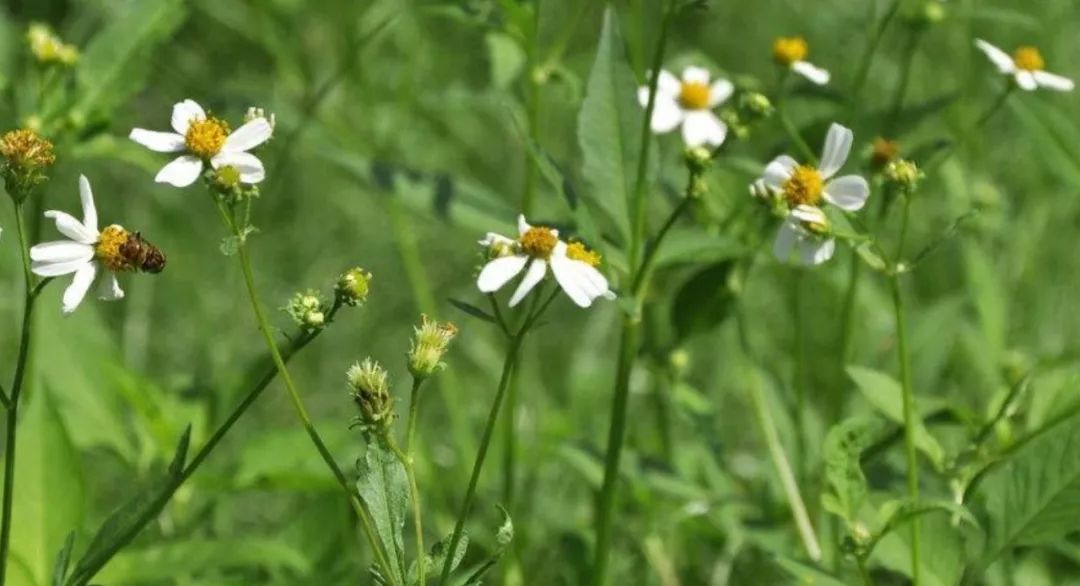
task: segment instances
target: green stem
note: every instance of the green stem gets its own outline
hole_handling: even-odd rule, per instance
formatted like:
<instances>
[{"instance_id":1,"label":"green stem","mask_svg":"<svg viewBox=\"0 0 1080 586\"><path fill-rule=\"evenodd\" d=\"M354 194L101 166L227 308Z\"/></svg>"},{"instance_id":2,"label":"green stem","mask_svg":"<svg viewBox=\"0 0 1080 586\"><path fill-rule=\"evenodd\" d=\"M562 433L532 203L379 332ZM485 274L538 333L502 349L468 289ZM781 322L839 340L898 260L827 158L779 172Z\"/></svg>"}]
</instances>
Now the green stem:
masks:
<instances>
[{"instance_id":1,"label":"green stem","mask_svg":"<svg viewBox=\"0 0 1080 586\"><path fill-rule=\"evenodd\" d=\"M886 127L886 135L892 135L899 120L899 116L902 111L905 98L910 82L914 58L922 33L918 30L914 30L908 33L902 58L901 75L895 93L889 122Z\"/></svg>"},{"instance_id":2,"label":"green stem","mask_svg":"<svg viewBox=\"0 0 1080 586\"><path fill-rule=\"evenodd\" d=\"M413 508L413 519L416 547L417 583L421 585L426 583L426 555L423 537L421 505L420 493L417 485L412 452L402 451L394 442L392 437L387 436L387 444L402 464L406 471ZM410 407L410 427L413 419L416 394L420 381L414 379L413 390L413 401Z\"/></svg>"},{"instance_id":3,"label":"green stem","mask_svg":"<svg viewBox=\"0 0 1080 586\"><path fill-rule=\"evenodd\" d=\"M405 452L411 456L413 452L412 448L414 441L416 424L418 419L419 405L419 392L424 379L414 377L412 387L410 394L410 405L407 424L407 429L405 447Z\"/></svg>"},{"instance_id":4,"label":"green stem","mask_svg":"<svg viewBox=\"0 0 1080 586\"><path fill-rule=\"evenodd\" d=\"M456 551L463 533L465 523L470 513L479 479L490 443L497 423L498 417L512 373L516 365L519 351L526 330L525 328L511 336L505 357L497 391L488 416L484 431L474 463L469 483L447 551L448 553L442 569L439 584L446 584L449 578Z\"/></svg>"},{"instance_id":5,"label":"green stem","mask_svg":"<svg viewBox=\"0 0 1080 586\"><path fill-rule=\"evenodd\" d=\"M856 558L856 563L858 568L859 574L864 586L874 586L873 580L866 563L866 559L860 556Z\"/></svg>"},{"instance_id":6,"label":"green stem","mask_svg":"<svg viewBox=\"0 0 1080 586\"><path fill-rule=\"evenodd\" d=\"M871 18L869 20L871 27L867 49L864 53L857 71L856 77L851 90L852 102L857 109L861 104L859 98L868 76L872 62L884 33L896 15L901 4L900 0L894 0L879 24L875 28L874 21L876 2L869 2Z\"/></svg>"},{"instance_id":7,"label":"green stem","mask_svg":"<svg viewBox=\"0 0 1080 586\"><path fill-rule=\"evenodd\" d=\"M394 575L377 538L370 515L350 485L349 481L336 462L313 424L279 350L264 310L258 296L244 234L220 202L218 207L237 240L237 250L248 296L259 327L272 359L285 386L301 423L321 457L349 498L350 503L361 520L365 532L375 552L376 557L387 579L392 580Z\"/></svg>"},{"instance_id":8,"label":"green stem","mask_svg":"<svg viewBox=\"0 0 1080 586\"><path fill-rule=\"evenodd\" d=\"M778 101L777 110L777 116L780 121L783 128L800 152L801 156L810 164L817 165L817 156L790 119L785 110L781 108Z\"/></svg>"},{"instance_id":9,"label":"green stem","mask_svg":"<svg viewBox=\"0 0 1080 586\"><path fill-rule=\"evenodd\" d=\"M794 324L794 339L793 350L795 363L794 374L794 385L796 397L795 414L795 457L798 464L798 481L805 485L807 481L806 424L806 387L808 378L806 370L804 339L804 316L802 310L802 297L799 293L803 285L803 273L802 269L794 268L794 283L792 299L792 316Z\"/></svg>"}]
</instances>

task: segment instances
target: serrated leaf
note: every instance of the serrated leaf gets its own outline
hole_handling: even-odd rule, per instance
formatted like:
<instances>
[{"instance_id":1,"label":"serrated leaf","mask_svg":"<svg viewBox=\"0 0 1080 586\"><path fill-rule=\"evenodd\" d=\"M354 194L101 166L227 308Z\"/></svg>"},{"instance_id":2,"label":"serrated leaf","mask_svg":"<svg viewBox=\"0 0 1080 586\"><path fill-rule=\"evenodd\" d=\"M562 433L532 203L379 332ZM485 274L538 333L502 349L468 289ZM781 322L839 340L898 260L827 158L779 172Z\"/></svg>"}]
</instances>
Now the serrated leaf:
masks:
<instances>
[{"instance_id":1,"label":"serrated leaf","mask_svg":"<svg viewBox=\"0 0 1080 586\"><path fill-rule=\"evenodd\" d=\"M583 156L583 175L587 182L591 201L604 211L625 239L630 230L629 204L635 188L638 161L642 146L641 133L643 110L636 98L637 89L633 74L626 60L625 49L615 10L609 6L605 12L596 57L588 80L585 96L578 119L578 140Z\"/></svg>"},{"instance_id":2,"label":"serrated leaf","mask_svg":"<svg viewBox=\"0 0 1080 586\"><path fill-rule=\"evenodd\" d=\"M859 417L846 420L832 427L826 436L822 450L826 480L837 508L834 512L844 518L849 524L854 523L867 495L867 482L860 465L861 454L879 439L884 430L884 424L880 419L868 417Z\"/></svg>"},{"instance_id":3,"label":"serrated leaf","mask_svg":"<svg viewBox=\"0 0 1080 586\"><path fill-rule=\"evenodd\" d=\"M363 458L357 463L358 473L357 488L371 515L377 532L386 552L396 583L404 584L406 575L404 557L403 529L407 513L409 499L407 475L404 466L391 451L379 442L372 442L368 447Z\"/></svg>"},{"instance_id":4,"label":"serrated leaf","mask_svg":"<svg viewBox=\"0 0 1080 586\"><path fill-rule=\"evenodd\" d=\"M891 420L899 424L904 425L902 389L900 383L888 375L868 368L851 365L846 368L849 375L867 400L880 412ZM940 470L944 462L945 452L939 442L926 429L921 416L917 416L915 422L915 446Z\"/></svg>"},{"instance_id":5,"label":"serrated leaf","mask_svg":"<svg viewBox=\"0 0 1080 586\"><path fill-rule=\"evenodd\" d=\"M77 585L85 584L114 555L117 550L131 541L145 525L146 521L157 516L167 503L183 479L182 475L189 446L191 430L189 425L180 438L173 458L167 470L167 475L156 483L134 496L111 514L102 525L77 563L67 583Z\"/></svg>"}]
</instances>

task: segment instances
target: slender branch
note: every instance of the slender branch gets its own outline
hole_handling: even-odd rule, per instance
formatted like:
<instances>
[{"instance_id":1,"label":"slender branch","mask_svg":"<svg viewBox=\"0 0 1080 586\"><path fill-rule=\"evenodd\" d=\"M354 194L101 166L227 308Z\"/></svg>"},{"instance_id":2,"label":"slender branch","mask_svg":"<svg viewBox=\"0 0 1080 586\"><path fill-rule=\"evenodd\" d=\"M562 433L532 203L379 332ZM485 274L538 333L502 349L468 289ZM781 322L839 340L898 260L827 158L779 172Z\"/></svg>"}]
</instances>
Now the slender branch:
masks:
<instances>
[{"instance_id":1,"label":"slender branch","mask_svg":"<svg viewBox=\"0 0 1080 586\"><path fill-rule=\"evenodd\" d=\"M426 584L426 555L423 536L420 492L417 485L412 452L401 451L389 434L386 438L387 444L406 470L410 493L410 498L413 505L413 520L416 548L417 584ZM416 394L420 381L414 378L413 391L413 401L410 407L410 430L413 417Z\"/></svg>"}]
</instances>

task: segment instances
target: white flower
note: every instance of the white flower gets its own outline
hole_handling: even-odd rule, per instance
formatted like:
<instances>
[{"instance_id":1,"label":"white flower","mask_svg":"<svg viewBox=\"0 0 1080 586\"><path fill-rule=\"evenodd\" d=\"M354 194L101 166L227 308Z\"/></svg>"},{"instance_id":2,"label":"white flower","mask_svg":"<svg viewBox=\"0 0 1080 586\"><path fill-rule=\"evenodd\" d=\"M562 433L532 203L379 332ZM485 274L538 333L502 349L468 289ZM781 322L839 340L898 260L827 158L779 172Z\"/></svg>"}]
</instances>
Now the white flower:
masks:
<instances>
[{"instance_id":1,"label":"white flower","mask_svg":"<svg viewBox=\"0 0 1080 586\"><path fill-rule=\"evenodd\" d=\"M856 211L862 208L869 195L869 185L865 179L855 174L833 178L847 160L853 141L853 131L837 124L832 124L826 138L819 166L801 165L790 156L782 155L767 165L760 180L765 187L775 193L777 198L786 204L788 215L777 236L773 251L780 260L789 261L793 250L799 251L798 259L802 264L815 265L830 259L835 249L835 243L828 235L828 220L820 206L824 202L846 211ZM762 185L757 183L751 192L760 194Z\"/></svg>"},{"instance_id":2,"label":"white flower","mask_svg":"<svg viewBox=\"0 0 1080 586\"><path fill-rule=\"evenodd\" d=\"M809 53L808 43L801 37L795 36L793 37L782 37L775 40L773 47L773 55L776 62L781 66L789 69L818 85L826 85L830 80L830 75L828 71L812 64L806 60Z\"/></svg>"},{"instance_id":3,"label":"white flower","mask_svg":"<svg viewBox=\"0 0 1080 586\"><path fill-rule=\"evenodd\" d=\"M491 232L479 243L487 247L493 258L482 269L477 281L478 288L484 293L494 293L525 269L525 275L510 300L509 306L515 306L545 278L549 265L560 288L580 307L589 307L597 297L614 299L615 295L610 291L606 278L595 268L599 263L599 255L587 249L579 242L566 243L558 239L558 231L550 228L529 225L523 215L518 217L519 238L515 240Z\"/></svg>"},{"instance_id":4,"label":"white flower","mask_svg":"<svg viewBox=\"0 0 1080 586\"><path fill-rule=\"evenodd\" d=\"M80 176L79 184L83 213L83 222L64 212L52 210L45 212L45 216L55 220L57 229L70 240L47 242L33 246L30 251L33 273L43 277L56 277L74 273L72 281L63 294L62 309L64 314L71 314L83 300L101 267L108 269L101 283L99 298L105 300L116 300L125 297L113 271L126 263L120 252L122 244L128 240L128 233L120 226L112 225L99 232L97 215L90 184L85 176Z\"/></svg>"},{"instance_id":5,"label":"white flower","mask_svg":"<svg viewBox=\"0 0 1080 586\"><path fill-rule=\"evenodd\" d=\"M999 48L981 39L976 39L975 44L990 60L998 69L1000 73L1012 76L1019 87L1030 92L1040 87L1060 91L1071 91L1075 88L1073 80L1044 71L1045 63L1037 48L1030 46L1019 46L1011 56Z\"/></svg>"},{"instance_id":6,"label":"white flower","mask_svg":"<svg viewBox=\"0 0 1080 586\"><path fill-rule=\"evenodd\" d=\"M681 125L684 142L689 148L704 145L716 147L724 142L729 128L711 110L725 102L734 93L734 86L727 79L719 79L710 83L710 75L707 70L697 67L688 67L683 72L681 81L668 71L661 70L658 77L654 107L650 124L654 133L667 133ZM649 86L641 86L638 91L638 100L646 108L649 97Z\"/></svg>"},{"instance_id":7,"label":"white flower","mask_svg":"<svg viewBox=\"0 0 1080 586\"><path fill-rule=\"evenodd\" d=\"M129 138L153 151L171 153L185 152L168 164L157 174L155 181L181 187L186 187L196 181L208 162L213 168L232 167L238 171L242 183L253 184L261 182L265 175L263 164L257 157L248 152L268 140L273 132L273 123L265 117L252 118L232 133L224 121L208 115L201 106L192 100L188 99L174 105L171 121L174 132L160 132L136 128L131 131Z\"/></svg>"}]
</instances>

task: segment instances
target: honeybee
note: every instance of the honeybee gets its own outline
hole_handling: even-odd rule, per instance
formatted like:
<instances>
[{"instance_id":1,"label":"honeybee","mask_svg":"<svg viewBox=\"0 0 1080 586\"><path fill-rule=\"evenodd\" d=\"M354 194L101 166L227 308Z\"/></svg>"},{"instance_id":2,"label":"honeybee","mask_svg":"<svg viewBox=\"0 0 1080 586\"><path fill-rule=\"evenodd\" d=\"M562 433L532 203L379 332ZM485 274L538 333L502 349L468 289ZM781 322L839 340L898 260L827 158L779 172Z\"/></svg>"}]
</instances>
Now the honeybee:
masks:
<instances>
[{"instance_id":1,"label":"honeybee","mask_svg":"<svg viewBox=\"0 0 1080 586\"><path fill-rule=\"evenodd\" d=\"M133 268L149 273L159 273L165 268L166 262L165 254L158 248L143 238L139 232L133 232L128 235L127 239L120 247L119 252Z\"/></svg>"}]
</instances>

